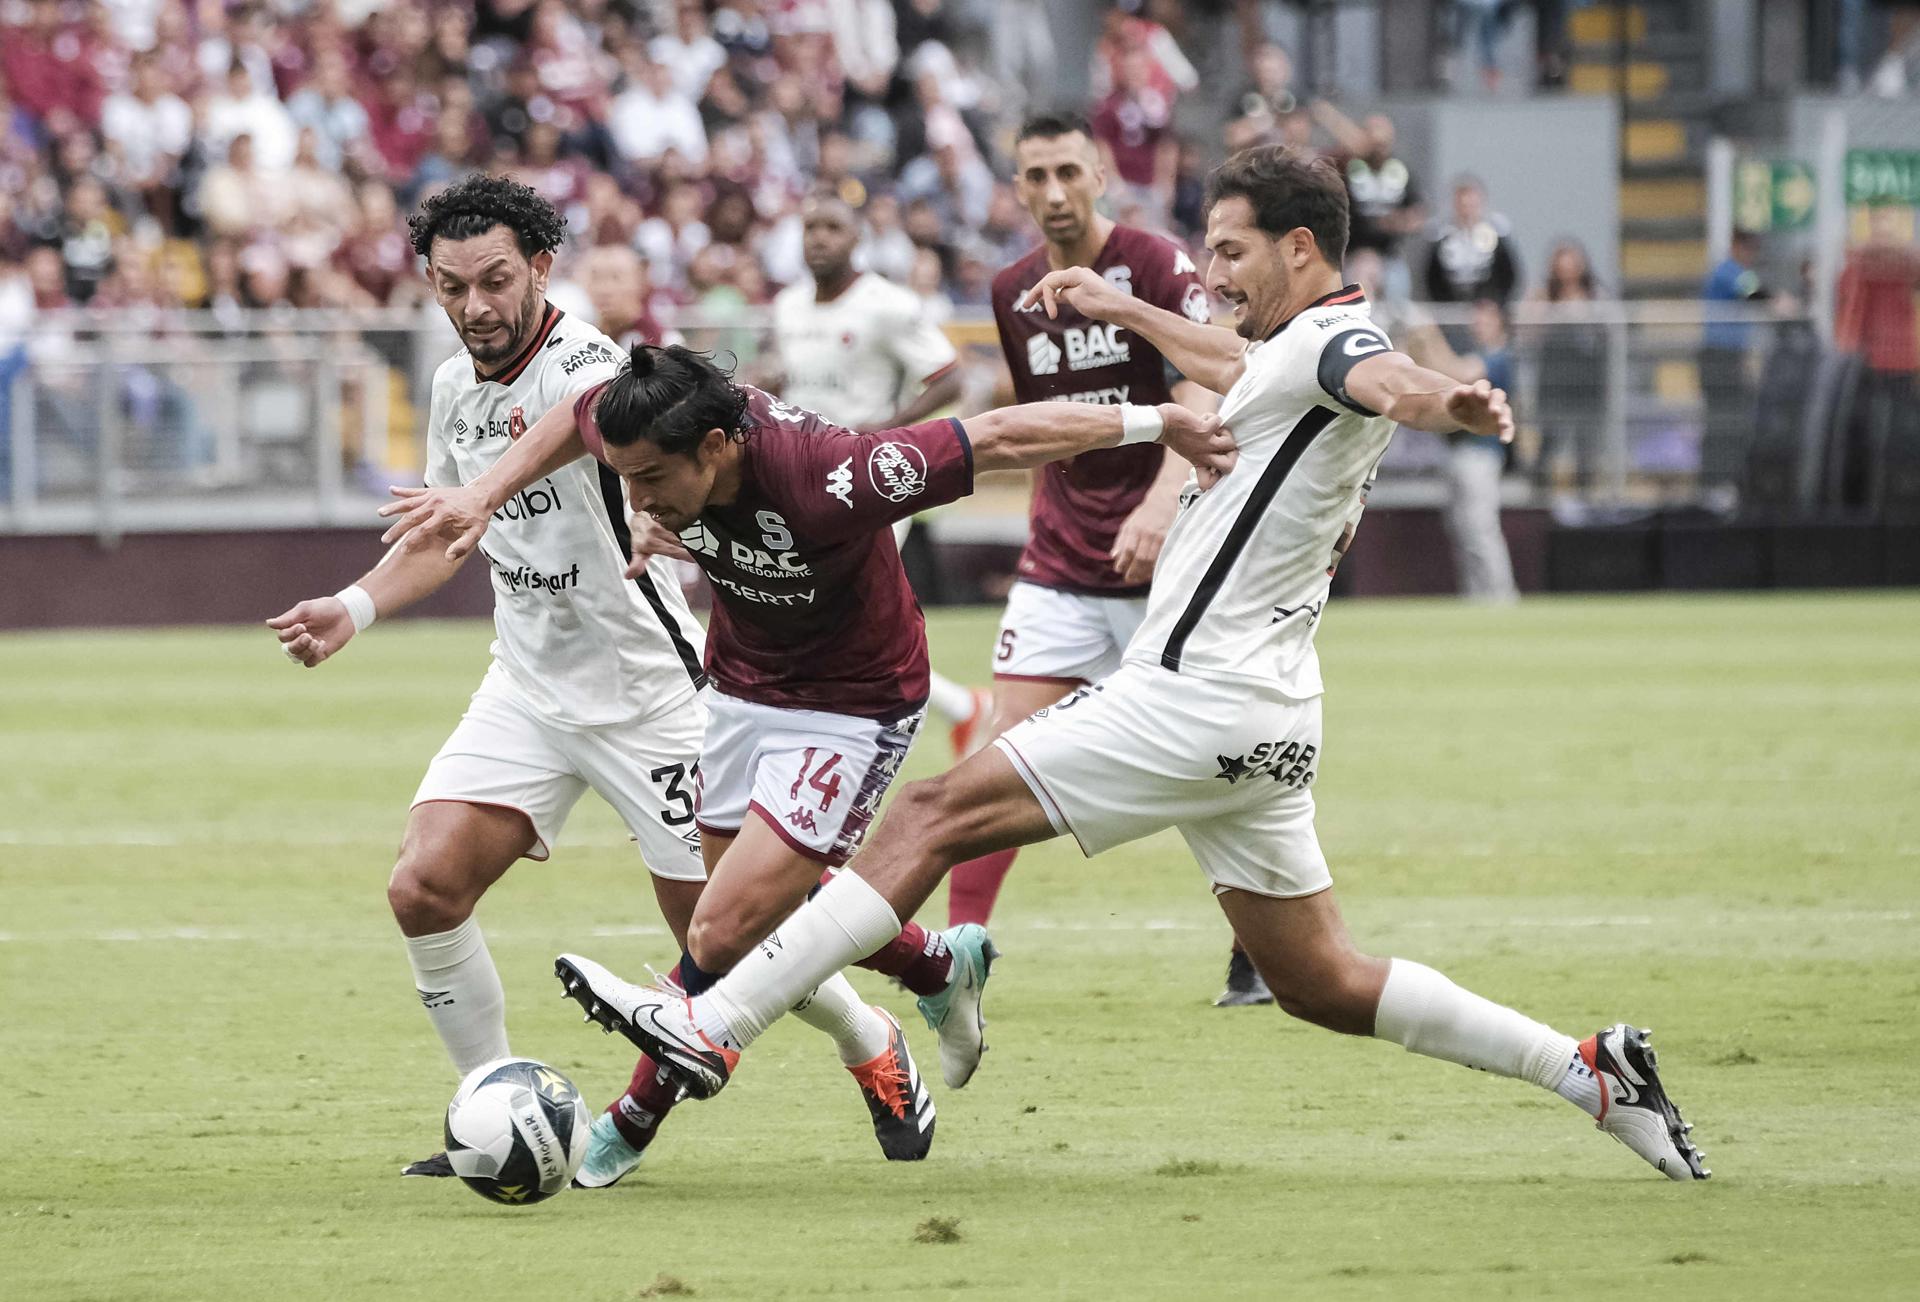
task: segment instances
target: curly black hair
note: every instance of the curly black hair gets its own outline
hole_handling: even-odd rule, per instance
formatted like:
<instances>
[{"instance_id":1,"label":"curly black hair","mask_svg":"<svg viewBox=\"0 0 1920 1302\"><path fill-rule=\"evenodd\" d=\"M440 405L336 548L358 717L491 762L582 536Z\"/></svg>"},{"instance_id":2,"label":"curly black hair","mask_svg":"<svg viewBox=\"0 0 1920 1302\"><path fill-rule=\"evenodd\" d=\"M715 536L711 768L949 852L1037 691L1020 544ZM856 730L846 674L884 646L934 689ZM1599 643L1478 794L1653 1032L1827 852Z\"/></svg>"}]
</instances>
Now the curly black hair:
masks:
<instances>
[{"instance_id":1,"label":"curly black hair","mask_svg":"<svg viewBox=\"0 0 1920 1302\"><path fill-rule=\"evenodd\" d=\"M419 255L428 257L434 239L468 240L503 224L513 231L520 250L527 257L557 249L568 236L567 224L551 203L529 187L506 177L477 173L468 176L424 201L409 221L412 248Z\"/></svg>"},{"instance_id":2,"label":"curly black hair","mask_svg":"<svg viewBox=\"0 0 1920 1302\"><path fill-rule=\"evenodd\" d=\"M663 347L639 343L631 350L629 362L603 390L594 413L606 445L624 447L646 438L666 453L685 454L694 451L710 429L721 429L735 442L745 441L752 424L747 415L748 395L710 355L676 345Z\"/></svg>"}]
</instances>

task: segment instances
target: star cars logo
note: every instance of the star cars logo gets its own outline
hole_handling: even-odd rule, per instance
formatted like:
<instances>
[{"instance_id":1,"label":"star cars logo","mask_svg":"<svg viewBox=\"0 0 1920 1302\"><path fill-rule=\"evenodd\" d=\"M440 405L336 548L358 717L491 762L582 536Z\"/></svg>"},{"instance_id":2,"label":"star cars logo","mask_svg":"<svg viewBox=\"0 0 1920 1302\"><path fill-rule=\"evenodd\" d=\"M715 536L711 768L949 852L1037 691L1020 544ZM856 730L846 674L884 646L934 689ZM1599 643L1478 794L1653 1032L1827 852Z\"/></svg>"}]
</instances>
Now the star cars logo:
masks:
<instances>
[{"instance_id":1,"label":"star cars logo","mask_svg":"<svg viewBox=\"0 0 1920 1302\"><path fill-rule=\"evenodd\" d=\"M850 467L851 457L845 459L828 474L825 488L827 493L841 501L844 506L851 510L853 506L852 497L852 473Z\"/></svg>"},{"instance_id":2,"label":"star cars logo","mask_svg":"<svg viewBox=\"0 0 1920 1302\"><path fill-rule=\"evenodd\" d=\"M1310 785L1315 777L1313 763L1318 748L1311 743L1271 741L1259 744L1249 754L1238 756L1216 755L1220 770L1216 777L1226 780L1229 785L1237 785L1240 781L1265 776L1278 784L1299 789Z\"/></svg>"},{"instance_id":3,"label":"star cars logo","mask_svg":"<svg viewBox=\"0 0 1920 1302\"><path fill-rule=\"evenodd\" d=\"M869 457L867 468L870 482L875 491L889 501L897 503L918 495L926 489L928 468L923 453L913 445L888 441L875 447Z\"/></svg>"},{"instance_id":4,"label":"star cars logo","mask_svg":"<svg viewBox=\"0 0 1920 1302\"><path fill-rule=\"evenodd\" d=\"M1035 376L1050 375L1058 372L1063 354L1062 349L1047 334L1037 334L1030 337L1027 344L1027 360L1030 373Z\"/></svg>"}]
</instances>

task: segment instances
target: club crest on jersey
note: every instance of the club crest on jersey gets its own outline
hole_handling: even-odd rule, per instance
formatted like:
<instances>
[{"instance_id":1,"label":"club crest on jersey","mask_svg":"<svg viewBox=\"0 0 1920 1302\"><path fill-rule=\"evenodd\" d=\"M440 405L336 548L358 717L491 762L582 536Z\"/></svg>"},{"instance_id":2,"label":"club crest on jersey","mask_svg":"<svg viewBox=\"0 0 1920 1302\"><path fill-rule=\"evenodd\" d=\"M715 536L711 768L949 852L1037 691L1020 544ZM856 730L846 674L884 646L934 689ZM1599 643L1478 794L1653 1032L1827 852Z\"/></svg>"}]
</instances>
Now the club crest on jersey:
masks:
<instances>
[{"instance_id":1,"label":"club crest on jersey","mask_svg":"<svg viewBox=\"0 0 1920 1302\"><path fill-rule=\"evenodd\" d=\"M875 447L869 456L868 473L873 489L889 501L898 503L921 493L926 489L928 471L924 456L916 446L888 441Z\"/></svg>"},{"instance_id":2,"label":"club crest on jersey","mask_svg":"<svg viewBox=\"0 0 1920 1302\"><path fill-rule=\"evenodd\" d=\"M511 409L508 425L508 436L510 440L516 440L524 434L526 429L526 422L523 408L517 405Z\"/></svg>"},{"instance_id":3,"label":"club crest on jersey","mask_svg":"<svg viewBox=\"0 0 1920 1302\"><path fill-rule=\"evenodd\" d=\"M828 474L824 491L829 495L838 499L849 510L853 508L852 495L852 473L850 467L851 457L845 459Z\"/></svg>"},{"instance_id":4,"label":"club crest on jersey","mask_svg":"<svg viewBox=\"0 0 1920 1302\"><path fill-rule=\"evenodd\" d=\"M1189 286L1183 297L1181 307L1182 313L1191 321L1201 324L1209 324L1211 317L1210 306L1206 290L1200 284L1196 283Z\"/></svg>"}]
</instances>

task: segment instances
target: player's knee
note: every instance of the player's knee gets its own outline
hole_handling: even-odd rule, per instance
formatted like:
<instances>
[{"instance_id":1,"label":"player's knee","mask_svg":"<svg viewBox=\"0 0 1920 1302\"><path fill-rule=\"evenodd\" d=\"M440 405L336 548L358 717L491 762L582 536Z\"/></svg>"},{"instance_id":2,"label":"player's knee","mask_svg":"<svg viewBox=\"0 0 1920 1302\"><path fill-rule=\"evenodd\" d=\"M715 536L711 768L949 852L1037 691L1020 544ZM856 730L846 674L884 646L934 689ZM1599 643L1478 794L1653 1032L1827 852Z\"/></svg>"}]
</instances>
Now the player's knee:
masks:
<instances>
[{"instance_id":1,"label":"player's knee","mask_svg":"<svg viewBox=\"0 0 1920 1302\"><path fill-rule=\"evenodd\" d=\"M410 847L404 847L388 883L388 901L396 921L406 936L430 935L456 928L471 915L474 900L469 893L452 885L450 878L433 860Z\"/></svg>"},{"instance_id":2,"label":"player's knee","mask_svg":"<svg viewBox=\"0 0 1920 1302\"><path fill-rule=\"evenodd\" d=\"M1264 975L1280 1009L1293 1018L1340 1033L1360 1035L1370 1034L1378 995L1378 982L1365 957L1350 949L1309 963L1291 964L1278 971Z\"/></svg>"},{"instance_id":3,"label":"player's knee","mask_svg":"<svg viewBox=\"0 0 1920 1302\"><path fill-rule=\"evenodd\" d=\"M736 965L760 938L749 934L740 914L735 912L722 916L703 916L697 909L687 928L686 951L701 969L710 973L724 973Z\"/></svg>"}]
</instances>

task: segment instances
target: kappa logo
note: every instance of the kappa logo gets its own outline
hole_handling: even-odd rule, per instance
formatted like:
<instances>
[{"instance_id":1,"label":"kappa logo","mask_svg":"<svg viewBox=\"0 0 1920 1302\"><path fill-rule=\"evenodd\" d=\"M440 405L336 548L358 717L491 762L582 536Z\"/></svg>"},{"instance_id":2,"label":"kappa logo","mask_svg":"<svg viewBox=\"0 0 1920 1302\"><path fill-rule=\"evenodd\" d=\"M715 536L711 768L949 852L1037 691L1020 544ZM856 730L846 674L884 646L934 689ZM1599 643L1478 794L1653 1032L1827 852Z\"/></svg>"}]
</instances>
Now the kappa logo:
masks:
<instances>
[{"instance_id":1,"label":"kappa logo","mask_svg":"<svg viewBox=\"0 0 1920 1302\"><path fill-rule=\"evenodd\" d=\"M818 834L818 827L811 811L803 809L795 809L788 813L787 820L793 827L811 834Z\"/></svg>"},{"instance_id":2,"label":"kappa logo","mask_svg":"<svg viewBox=\"0 0 1920 1302\"><path fill-rule=\"evenodd\" d=\"M1190 320L1199 324L1209 324L1211 316L1210 306L1206 290L1199 283L1190 285L1183 296L1181 307L1182 313Z\"/></svg>"},{"instance_id":3,"label":"kappa logo","mask_svg":"<svg viewBox=\"0 0 1920 1302\"><path fill-rule=\"evenodd\" d=\"M717 556L719 549L718 539L704 523L697 520L680 533L679 538L689 551L708 556Z\"/></svg>"},{"instance_id":4,"label":"kappa logo","mask_svg":"<svg viewBox=\"0 0 1920 1302\"><path fill-rule=\"evenodd\" d=\"M850 467L851 457L847 457L827 475L825 491L831 496L840 500L845 507L851 510L853 506L852 495L852 473Z\"/></svg>"},{"instance_id":5,"label":"kappa logo","mask_svg":"<svg viewBox=\"0 0 1920 1302\"><path fill-rule=\"evenodd\" d=\"M888 441L875 447L869 456L868 476L874 490L890 502L900 502L920 494L926 489L928 472L924 455L916 446Z\"/></svg>"},{"instance_id":6,"label":"kappa logo","mask_svg":"<svg viewBox=\"0 0 1920 1302\"><path fill-rule=\"evenodd\" d=\"M1058 373L1063 353L1061 347L1045 334L1037 334L1030 337L1027 344L1027 360L1030 373L1034 377Z\"/></svg>"},{"instance_id":7,"label":"kappa logo","mask_svg":"<svg viewBox=\"0 0 1920 1302\"><path fill-rule=\"evenodd\" d=\"M1185 250L1176 248L1172 274L1176 276L1186 274L1197 274L1197 267Z\"/></svg>"}]
</instances>

